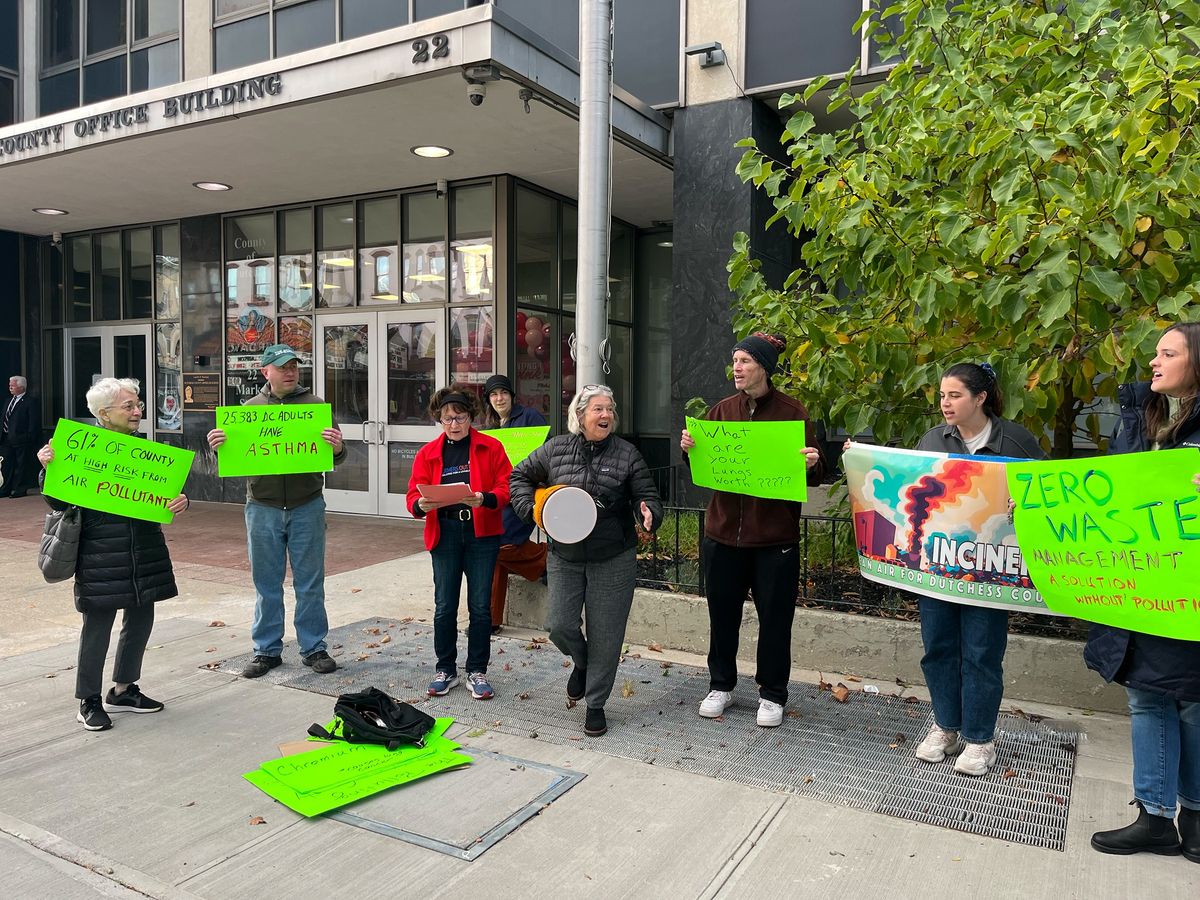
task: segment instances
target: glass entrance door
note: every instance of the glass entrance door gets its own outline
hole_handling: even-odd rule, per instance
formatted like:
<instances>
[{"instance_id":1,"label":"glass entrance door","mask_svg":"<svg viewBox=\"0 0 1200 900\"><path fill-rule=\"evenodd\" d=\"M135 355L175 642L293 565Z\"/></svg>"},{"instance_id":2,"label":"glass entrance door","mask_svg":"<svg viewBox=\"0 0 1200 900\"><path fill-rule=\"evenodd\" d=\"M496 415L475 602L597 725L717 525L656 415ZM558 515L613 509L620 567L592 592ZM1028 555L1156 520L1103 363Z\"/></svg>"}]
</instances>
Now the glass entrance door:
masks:
<instances>
[{"instance_id":1,"label":"glass entrance door","mask_svg":"<svg viewBox=\"0 0 1200 900\"><path fill-rule=\"evenodd\" d=\"M419 447L438 434L425 409L445 369L441 324L443 311L366 312L317 317L315 391L332 405L333 419L341 426L349 457L326 477L326 499L331 510L407 517L405 496L413 459Z\"/></svg>"},{"instance_id":2,"label":"glass entrance door","mask_svg":"<svg viewBox=\"0 0 1200 900\"><path fill-rule=\"evenodd\" d=\"M66 416L77 421L93 422L95 418L87 408L86 393L101 377L134 378L141 384L140 399L151 407L155 396L151 376L151 325L123 325L119 326L96 326L66 330L67 403ZM153 413L143 416L138 431L147 436L152 436Z\"/></svg>"}]
</instances>

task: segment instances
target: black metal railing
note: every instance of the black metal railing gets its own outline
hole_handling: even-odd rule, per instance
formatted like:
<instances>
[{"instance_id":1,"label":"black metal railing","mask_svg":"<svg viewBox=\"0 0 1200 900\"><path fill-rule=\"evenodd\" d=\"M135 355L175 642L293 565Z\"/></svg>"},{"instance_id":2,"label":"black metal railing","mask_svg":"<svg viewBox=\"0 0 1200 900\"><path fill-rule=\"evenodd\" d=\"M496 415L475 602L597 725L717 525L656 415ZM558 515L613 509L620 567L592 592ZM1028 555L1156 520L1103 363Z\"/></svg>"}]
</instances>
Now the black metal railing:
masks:
<instances>
[{"instance_id":1,"label":"black metal railing","mask_svg":"<svg viewBox=\"0 0 1200 900\"><path fill-rule=\"evenodd\" d=\"M859 574L852 521L845 517L802 515L800 537L801 578L797 604L802 607L913 621L918 619L918 595L869 581ZM638 553L638 587L701 595L705 593L704 573L700 557L700 543L704 534L704 509L669 506L664 509L664 520L656 536L643 540ZM1010 629L1017 633L1074 639L1086 637L1086 623L1063 617L1021 613L1010 615Z\"/></svg>"}]
</instances>

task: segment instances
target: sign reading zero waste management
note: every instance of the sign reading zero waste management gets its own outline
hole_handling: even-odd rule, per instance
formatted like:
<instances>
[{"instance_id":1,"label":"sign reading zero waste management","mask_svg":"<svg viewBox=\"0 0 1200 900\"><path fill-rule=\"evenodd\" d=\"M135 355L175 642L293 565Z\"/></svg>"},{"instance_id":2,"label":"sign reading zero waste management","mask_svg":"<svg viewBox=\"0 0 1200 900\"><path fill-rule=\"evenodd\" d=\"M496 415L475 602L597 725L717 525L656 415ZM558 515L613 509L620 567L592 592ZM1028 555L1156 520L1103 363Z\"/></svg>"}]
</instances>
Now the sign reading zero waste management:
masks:
<instances>
[{"instance_id":1,"label":"sign reading zero waste management","mask_svg":"<svg viewBox=\"0 0 1200 900\"><path fill-rule=\"evenodd\" d=\"M174 518L166 505L180 494L191 467L194 452L151 441L137 435L128 435L60 418L51 441L56 456L47 466L43 492L69 504L143 520L168 523Z\"/></svg>"},{"instance_id":2,"label":"sign reading zero waste management","mask_svg":"<svg viewBox=\"0 0 1200 900\"><path fill-rule=\"evenodd\" d=\"M223 406L216 408L216 427L226 433L227 441L217 449L219 477L325 472L333 469L333 450L320 433L332 427L331 405L327 404L290 403L265 405Z\"/></svg>"},{"instance_id":3,"label":"sign reading zero waste management","mask_svg":"<svg viewBox=\"0 0 1200 900\"><path fill-rule=\"evenodd\" d=\"M1144 633L1200 642L1200 495L1191 479L1200 471L1200 458L1195 449L1177 449L1082 459L1007 464L1008 483L1014 500L1016 528L1030 574L1050 609L1058 613Z\"/></svg>"}]
</instances>

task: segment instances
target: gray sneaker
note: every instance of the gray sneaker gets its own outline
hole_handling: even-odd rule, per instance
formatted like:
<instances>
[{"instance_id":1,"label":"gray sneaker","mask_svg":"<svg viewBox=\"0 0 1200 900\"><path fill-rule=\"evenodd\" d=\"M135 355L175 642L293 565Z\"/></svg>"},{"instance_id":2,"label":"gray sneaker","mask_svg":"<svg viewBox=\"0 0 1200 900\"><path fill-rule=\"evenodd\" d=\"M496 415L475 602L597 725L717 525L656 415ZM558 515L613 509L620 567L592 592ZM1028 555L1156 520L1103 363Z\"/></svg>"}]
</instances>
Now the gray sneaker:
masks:
<instances>
[{"instance_id":1,"label":"gray sneaker","mask_svg":"<svg viewBox=\"0 0 1200 900\"><path fill-rule=\"evenodd\" d=\"M943 761L946 757L958 754L963 750L964 746L957 731L947 730L941 728L935 724L916 749L915 753L916 757L927 762L936 763Z\"/></svg>"},{"instance_id":2,"label":"gray sneaker","mask_svg":"<svg viewBox=\"0 0 1200 900\"><path fill-rule=\"evenodd\" d=\"M993 742L982 743L968 743L956 761L954 767L955 771L962 774L973 776L985 776L998 759Z\"/></svg>"}]
</instances>

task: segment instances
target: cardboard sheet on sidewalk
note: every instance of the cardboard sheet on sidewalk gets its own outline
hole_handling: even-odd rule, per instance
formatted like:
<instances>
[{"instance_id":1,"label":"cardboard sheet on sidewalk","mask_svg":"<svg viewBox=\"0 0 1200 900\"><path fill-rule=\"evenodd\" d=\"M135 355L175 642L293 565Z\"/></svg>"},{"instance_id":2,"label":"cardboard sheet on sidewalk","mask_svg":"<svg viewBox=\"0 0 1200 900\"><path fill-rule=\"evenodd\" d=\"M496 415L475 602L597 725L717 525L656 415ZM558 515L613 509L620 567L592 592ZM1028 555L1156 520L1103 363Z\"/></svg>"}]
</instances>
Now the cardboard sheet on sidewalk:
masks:
<instances>
[{"instance_id":1,"label":"cardboard sheet on sidewalk","mask_svg":"<svg viewBox=\"0 0 1200 900\"><path fill-rule=\"evenodd\" d=\"M440 717L426 738L424 747L410 746L390 751L381 745L336 743L314 743L314 751L266 761L256 770L242 776L262 791L300 814L310 817L344 806L392 787L473 762L470 757L458 752L459 745L443 736L453 719Z\"/></svg>"}]
</instances>

